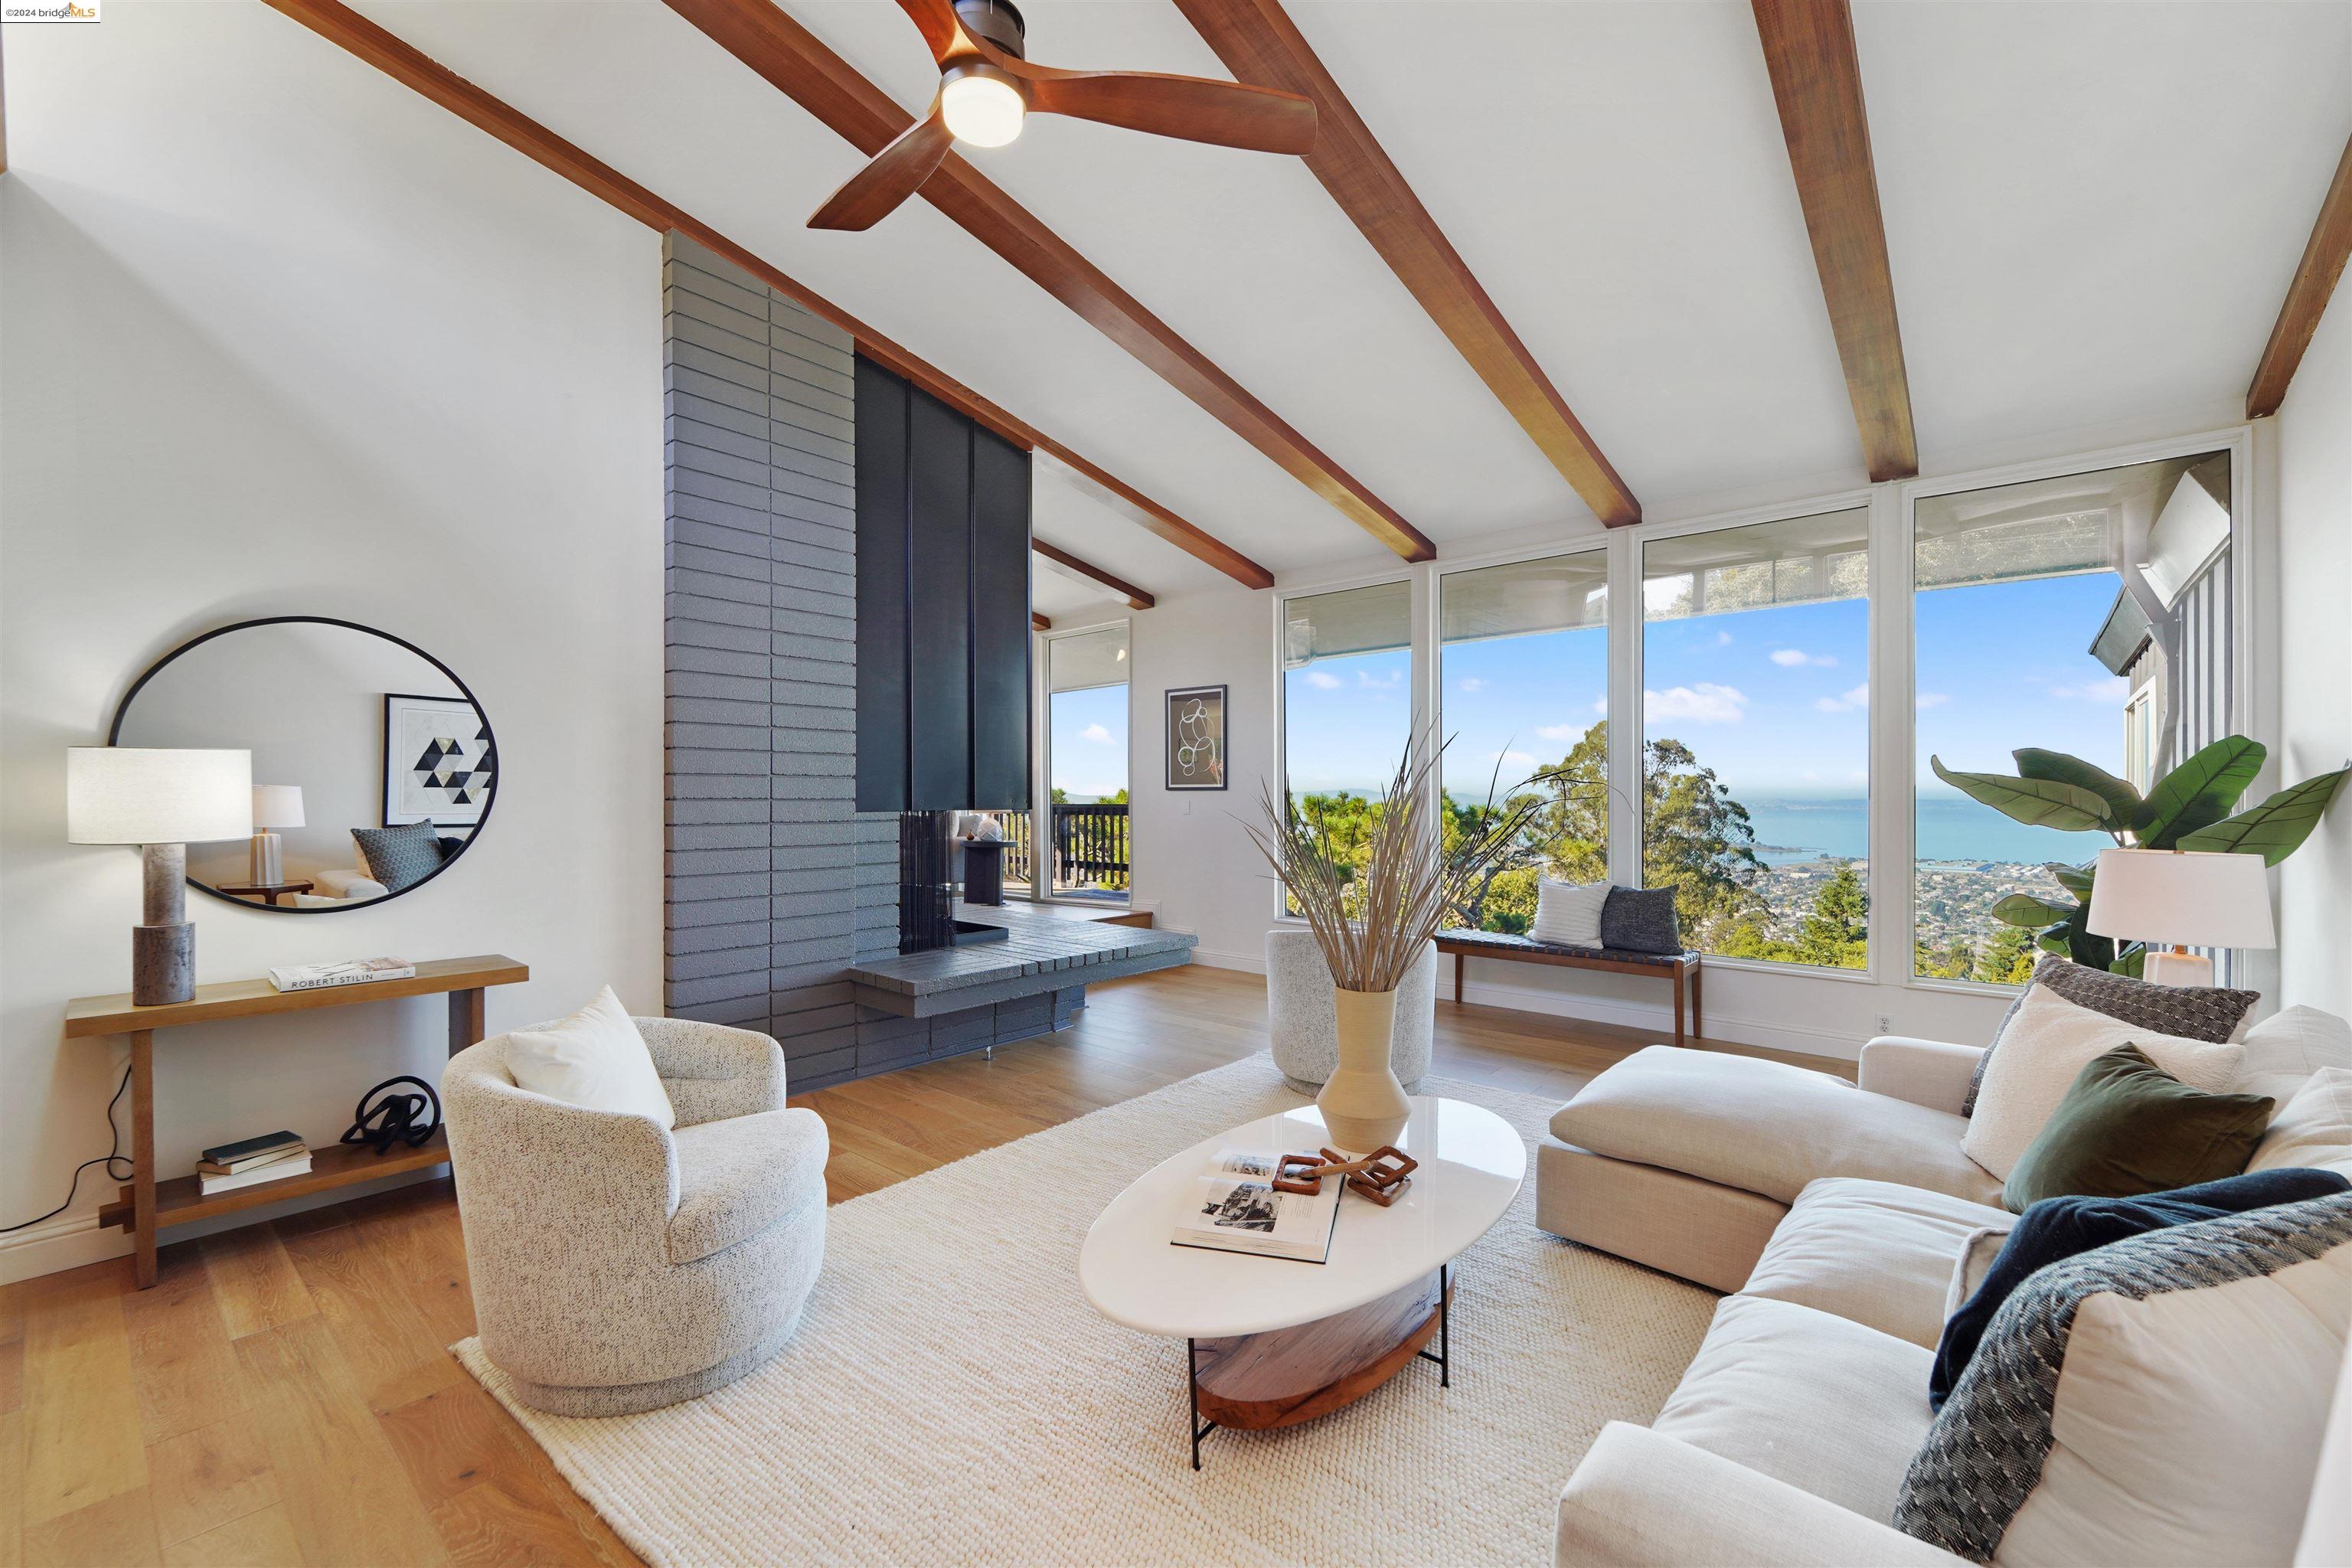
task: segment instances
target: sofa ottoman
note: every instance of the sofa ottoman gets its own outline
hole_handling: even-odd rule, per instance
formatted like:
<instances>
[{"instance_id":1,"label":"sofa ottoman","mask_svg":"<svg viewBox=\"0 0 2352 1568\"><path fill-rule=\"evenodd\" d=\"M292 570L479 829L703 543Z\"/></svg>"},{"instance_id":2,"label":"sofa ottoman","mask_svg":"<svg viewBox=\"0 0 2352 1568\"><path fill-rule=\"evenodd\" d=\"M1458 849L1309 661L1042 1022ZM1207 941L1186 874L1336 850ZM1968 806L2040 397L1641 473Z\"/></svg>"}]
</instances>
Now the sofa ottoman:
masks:
<instances>
[{"instance_id":1,"label":"sofa ottoman","mask_svg":"<svg viewBox=\"0 0 2352 1568\"><path fill-rule=\"evenodd\" d=\"M1937 1093L1954 1097L1950 1110L1875 1091L1817 1071L1759 1058L1654 1045L1603 1071L1555 1115L1538 1154L1538 1224L1549 1231L1727 1292L1742 1289L1789 1206L1811 1181L1846 1175L1924 1189L1979 1205L1999 1206L2001 1184L1959 1149L1967 1121L1956 1112L1972 1053L1935 1079Z\"/></svg>"}]
</instances>

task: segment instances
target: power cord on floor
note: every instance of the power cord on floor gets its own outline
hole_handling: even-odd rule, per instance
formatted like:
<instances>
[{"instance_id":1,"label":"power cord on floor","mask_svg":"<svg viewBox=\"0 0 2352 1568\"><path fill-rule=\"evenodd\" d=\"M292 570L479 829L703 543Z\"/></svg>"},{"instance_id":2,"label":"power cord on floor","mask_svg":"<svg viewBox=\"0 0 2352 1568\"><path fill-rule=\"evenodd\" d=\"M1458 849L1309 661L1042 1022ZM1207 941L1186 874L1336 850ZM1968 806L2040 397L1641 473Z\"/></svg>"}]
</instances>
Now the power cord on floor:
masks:
<instances>
[{"instance_id":1,"label":"power cord on floor","mask_svg":"<svg viewBox=\"0 0 2352 1568\"><path fill-rule=\"evenodd\" d=\"M0 1234L20 1230L50 1219L71 1206L75 1199L81 1173L93 1164L107 1166L109 1179L120 1182L131 1180L131 1173L117 1175L111 1168L118 1162L135 1171L134 1162L120 1151L121 1131L114 1119L116 1108L127 1087L131 1068L126 1063L121 1080L107 1106L107 1117L111 1135L110 1151L107 1155L86 1161L75 1167L67 1199L51 1211L29 1220L0 1227Z\"/></svg>"}]
</instances>

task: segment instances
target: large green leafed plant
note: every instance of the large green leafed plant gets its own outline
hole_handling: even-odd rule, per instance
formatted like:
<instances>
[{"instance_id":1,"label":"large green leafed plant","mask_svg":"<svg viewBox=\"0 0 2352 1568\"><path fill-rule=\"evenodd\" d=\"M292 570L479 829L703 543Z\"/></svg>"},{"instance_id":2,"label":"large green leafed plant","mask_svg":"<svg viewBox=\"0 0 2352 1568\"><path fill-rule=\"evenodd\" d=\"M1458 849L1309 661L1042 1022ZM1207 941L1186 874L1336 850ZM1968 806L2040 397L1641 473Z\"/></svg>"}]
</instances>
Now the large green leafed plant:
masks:
<instances>
[{"instance_id":1,"label":"large green leafed plant","mask_svg":"<svg viewBox=\"0 0 2352 1568\"><path fill-rule=\"evenodd\" d=\"M2119 847L2258 854L2273 867L2293 853L2318 824L2352 765L2297 783L2236 816L2231 812L2267 760L2264 747L2245 736L2229 736L2200 750L2156 783L2144 798L2130 784L2069 754L2032 748L2014 751L2017 775L1950 771L1931 756L1935 775L1968 795L2022 823L2064 831L2106 831ZM2145 947L2136 942L2118 951L2112 939L2089 933L2086 923L2096 859L2079 866L2052 864L2046 868L2074 901L2068 905L2022 892L2005 896L1990 911L1997 921L2038 931L2037 946L2082 964L2138 975Z\"/></svg>"}]
</instances>

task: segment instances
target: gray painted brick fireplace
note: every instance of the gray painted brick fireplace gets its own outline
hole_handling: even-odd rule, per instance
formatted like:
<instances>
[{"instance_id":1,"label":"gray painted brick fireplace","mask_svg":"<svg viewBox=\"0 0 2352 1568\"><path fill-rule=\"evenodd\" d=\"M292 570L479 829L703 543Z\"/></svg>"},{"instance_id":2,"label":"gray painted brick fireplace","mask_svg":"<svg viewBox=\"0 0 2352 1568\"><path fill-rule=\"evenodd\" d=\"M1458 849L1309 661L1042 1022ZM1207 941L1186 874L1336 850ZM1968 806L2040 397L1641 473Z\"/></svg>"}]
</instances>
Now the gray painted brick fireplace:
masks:
<instances>
[{"instance_id":1,"label":"gray painted brick fireplace","mask_svg":"<svg viewBox=\"0 0 2352 1568\"><path fill-rule=\"evenodd\" d=\"M848 335L682 235L670 234L665 248L666 665L667 808L665 1004L667 1014L762 1030L782 1043L793 1092L1026 1037L1066 1025L1084 1000L1082 986L920 1020L861 1007L844 972L854 961L898 951L897 817L855 812L856 597L853 346Z\"/></svg>"}]
</instances>

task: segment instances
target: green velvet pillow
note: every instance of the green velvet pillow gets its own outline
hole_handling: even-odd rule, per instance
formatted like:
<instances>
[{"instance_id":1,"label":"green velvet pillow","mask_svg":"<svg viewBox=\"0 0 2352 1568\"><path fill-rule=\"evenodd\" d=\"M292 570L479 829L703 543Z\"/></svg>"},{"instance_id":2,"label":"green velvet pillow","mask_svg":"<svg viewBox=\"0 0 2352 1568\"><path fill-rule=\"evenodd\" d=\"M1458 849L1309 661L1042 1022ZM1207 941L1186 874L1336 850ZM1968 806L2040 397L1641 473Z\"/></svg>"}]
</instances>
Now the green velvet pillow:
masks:
<instances>
[{"instance_id":1,"label":"green velvet pillow","mask_svg":"<svg viewBox=\"0 0 2352 1568\"><path fill-rule=\"evenodd\" d=\"M2005 1206L2021 1213L2033 1202L2057 1196L2131 1197L2228 1178L2243 1173L2266 1129L2275 1102L2266 1096L2199 1092L2165 1072L2128 1043L2087 1063L2009 1175L2003 1193Z\"/></svg>"}]
</instances>

